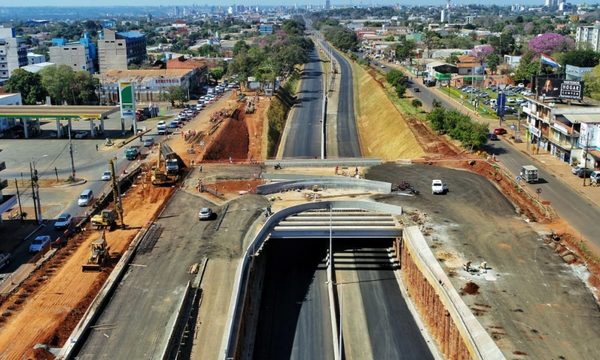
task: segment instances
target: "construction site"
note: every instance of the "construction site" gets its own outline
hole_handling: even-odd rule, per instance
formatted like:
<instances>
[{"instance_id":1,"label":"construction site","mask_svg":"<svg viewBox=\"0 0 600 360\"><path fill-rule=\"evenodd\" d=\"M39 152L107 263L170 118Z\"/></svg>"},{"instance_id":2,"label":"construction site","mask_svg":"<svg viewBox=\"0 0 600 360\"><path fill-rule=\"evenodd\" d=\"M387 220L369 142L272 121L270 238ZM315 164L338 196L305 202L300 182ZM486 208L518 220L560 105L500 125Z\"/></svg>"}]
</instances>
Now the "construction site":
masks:
<instances>
[{"instance_id":1,"label":"construction site","mask_svg":"<svg viewBox=\"0 0 600 360\"><path fill-rule=\"evenodd\" d=\"M403 136L398 141L417 145L406 148L406 154L397 154L398 148L364 152L391 162L368 159L315 161L310 165L296 166L266 158L268 97L249 93L244 97L233 94L219 102L219 109L202 112L163 142L156 145L134 171L119 179L113 171L112 190L106 194L105 204L81 222L77 232L60 246L54 246L38 258L35 270L0 299L0 359L109 358L173 358L214 359L222 357L236 273L251 241L272 213L303 203L339 200L363 200L403 207L403 213L394 220L404 227L416 226L463 302L505 356L512 359L543 358L568 359L597 357L595 344L600 335L600 324L596 321L600 268L593 253L583 251L573 229L557 216L550 203L520 186L503 166L485 153L470 153L445 136L435 135L423 121L397 113ZM447 313L434 290L419 292L414 289L425 288L426 277L418 272L419 265L394 242L396 261L407 265L403 282L444 358L478 358L468 353L469 342L462 343L457 329L447 322L441 324L427 314L429 305L436 307L430 314L441 317ZM370 191L349 186L343 190L320 183L333 177L347 181L357 177L366 181L410 184L411 194ZM320 179L313 185L263 193L258 188L300 175L307 179ZM375 148L379 137L360 115L357 120L362 149ZM432 178L451 179L449 195L432 197L428 189ZM215 221L199 222L198 209L209 206L216 214ZM345 353L350 358L361 358L360 347L347 341ZM342 325L349 339L369 329ZM257 354L273 354L268 345L257 343ZM340 272L339 278L352 284L352 274ZM360 296L347 289L348 304ZM546 287L558 290L550 295Z\"/></svg>"}]
</instances>

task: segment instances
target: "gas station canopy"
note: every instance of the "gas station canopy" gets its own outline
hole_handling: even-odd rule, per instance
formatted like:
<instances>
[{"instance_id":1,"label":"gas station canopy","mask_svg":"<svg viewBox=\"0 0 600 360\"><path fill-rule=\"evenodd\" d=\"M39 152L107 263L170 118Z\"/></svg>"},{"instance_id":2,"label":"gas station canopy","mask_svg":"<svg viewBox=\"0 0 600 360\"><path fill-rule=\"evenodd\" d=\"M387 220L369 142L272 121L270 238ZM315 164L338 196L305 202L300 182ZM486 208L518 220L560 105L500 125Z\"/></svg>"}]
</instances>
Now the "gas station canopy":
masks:
<instances>
[{"instance_id":1,"label":"gas station canopy","mask_svg":"<svg viewBox=\"0 0 600 360\"><path fill-rule=\"evenodd\" d=\"M31 118L80 119L105 119L108 115L120 110L118 106L70 106L26 105L6 105L4 106L0 106L0 118Z\"/></svg>"}]
</instances>

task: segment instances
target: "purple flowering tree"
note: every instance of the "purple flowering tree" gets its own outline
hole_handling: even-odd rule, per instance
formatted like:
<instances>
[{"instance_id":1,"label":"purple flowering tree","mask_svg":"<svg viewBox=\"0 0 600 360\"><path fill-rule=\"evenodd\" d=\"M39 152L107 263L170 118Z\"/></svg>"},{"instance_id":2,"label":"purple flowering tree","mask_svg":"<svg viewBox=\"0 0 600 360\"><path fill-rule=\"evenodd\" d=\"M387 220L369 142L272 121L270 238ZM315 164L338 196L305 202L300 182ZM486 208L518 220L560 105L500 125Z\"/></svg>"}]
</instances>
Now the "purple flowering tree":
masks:
<instances>
[{"instance_id":1,"label":"purple flowering tree","mask_svg":"<svg viewBox=\"0 0 600 360\"><path fill-rule=\"evenodd\" d=\"M531 39L528 43L529 49L538 55L543 54L549 55L556 52L562 52L567 51L573 49L575 45L573 40L571 38L555 33L545 33L537 36Z\"/></svg>"},{"instance_id":2,"label":"purple flowering tree","mask_svg":"<svg viewBox=\"0 0 600 360\"><path fill-rule=\"evenodd\" d=\"M494 52L494 47L490 45L486 44L482 45L478 45L476 46L470 51L470 55L475 57L479 59L480 61L484 61L490 55Z\"/></svg>"}]
</instances>

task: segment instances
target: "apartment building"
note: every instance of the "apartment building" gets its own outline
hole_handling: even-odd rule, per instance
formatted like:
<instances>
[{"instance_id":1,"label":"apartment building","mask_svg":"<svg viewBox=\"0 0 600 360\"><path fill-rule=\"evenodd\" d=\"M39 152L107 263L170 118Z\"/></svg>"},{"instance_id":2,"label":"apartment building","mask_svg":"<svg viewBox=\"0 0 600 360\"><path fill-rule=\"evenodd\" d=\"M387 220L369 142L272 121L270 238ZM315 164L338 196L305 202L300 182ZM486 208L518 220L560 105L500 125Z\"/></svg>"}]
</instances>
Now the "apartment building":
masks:
<instances>
[{"instance_id":1,"label":"apartment building","mask_svg":"<svg viewBox=\"0 0 600 360\"><path fill-rule=\"evenodd\" d=\"M0 27L0 85L7 81L10 77L13 71L19 67L27 65L27 50L23 43L22 39L17 37L14 28L6 28Z\"/></svg>"},{"instance_id":2,"label":"apartment building","mask_svg":"<svg viewBox=\"0 0 600 360\"><path fill-rule=\"evenodd\" d=\"M591 49L597 52L600 51L600 23L592 26L578 26L576 34L576 43L578 48L583 49Z\"/></svg>"},{"instance_id":3,"label":"apartment building","mask_svg":"<svg viewBox=\"0 0 600 360\"><path fill-rule=\"evenodd\" d=\"M118 32L108 29L104 29L101 37L98 41L98 60L100 73L104 73L110 70L127 70L129 64L135 63L140 64L147 58L146 45L146 39L144 34L136 31L124 32Z\"/></svg>"},{"instance_id":4,"label":"apartment building","mask_svg":"<svg viewBox=\"0 0 600 360\"><path fill-rule=\"evenodd\" d=\"M86 45L78 43L68 43L62 46L54 46L49 48L50 62L60 65L66 65L71 67L75 71L87 71L93 74L94 72L94 60L91 58L89 50Z\"/></svg>"}]
</instances>

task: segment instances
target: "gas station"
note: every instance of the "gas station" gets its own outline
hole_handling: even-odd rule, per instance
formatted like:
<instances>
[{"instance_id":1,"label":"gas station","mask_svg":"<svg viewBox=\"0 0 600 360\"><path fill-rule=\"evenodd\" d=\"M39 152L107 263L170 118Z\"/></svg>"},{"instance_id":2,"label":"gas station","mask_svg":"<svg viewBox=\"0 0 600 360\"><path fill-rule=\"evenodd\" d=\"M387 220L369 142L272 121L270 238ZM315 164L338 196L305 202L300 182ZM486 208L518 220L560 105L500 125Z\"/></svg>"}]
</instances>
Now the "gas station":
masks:
<instances>
[{"instance_id":1,"label":"gas station","mask_svg":"<svg viewBox=\"0 0 600 360\"><path fill-rule=\"evenodd\" d=\"M7 118L22 119L24 138L30 138L30 131L35 131L40 129L40 119L56 119L56 125L57 139L64 135L65 127L62 123L63 120L68 120L67 129L71 129L71 123L72 119L79 120L89 121L91 137L96 137L97 132L104 133L104 120L112 113L119 111L119 106L59 106L37 105L5 105L0 107L0 118ZM96 121L99 121L99 127L96 126Z\"/></svg>"}]
</instances>

